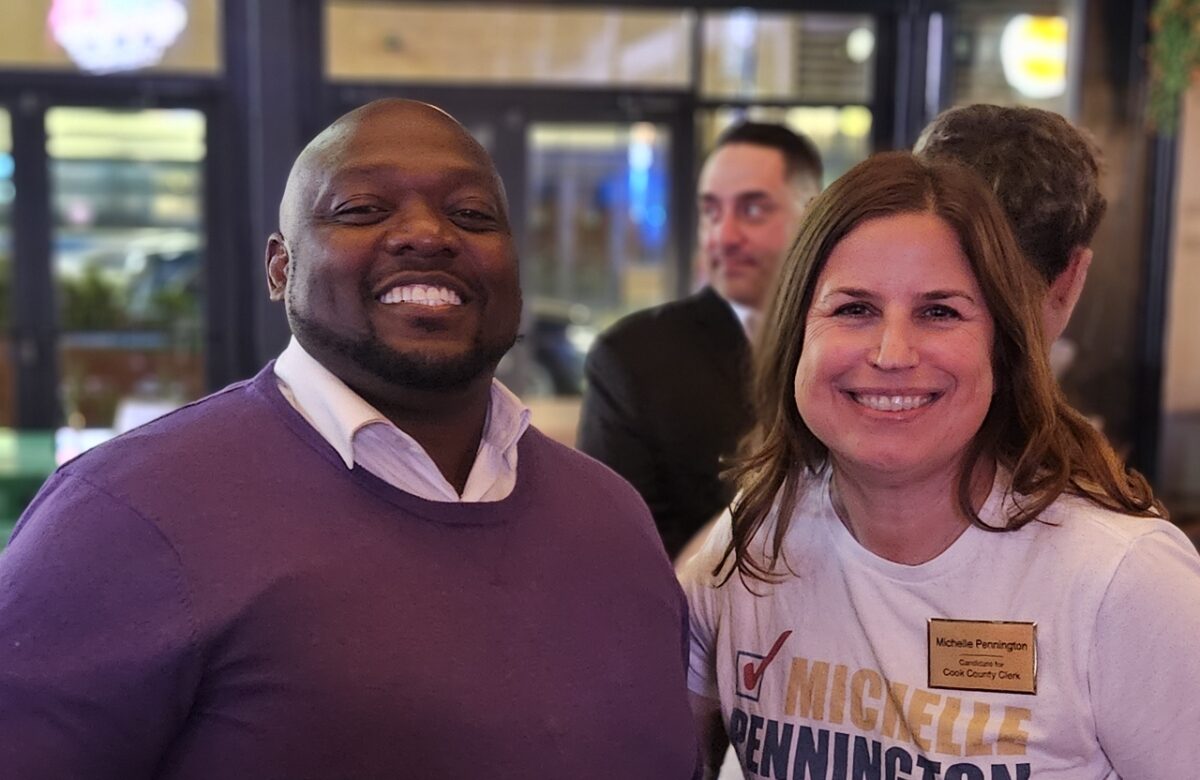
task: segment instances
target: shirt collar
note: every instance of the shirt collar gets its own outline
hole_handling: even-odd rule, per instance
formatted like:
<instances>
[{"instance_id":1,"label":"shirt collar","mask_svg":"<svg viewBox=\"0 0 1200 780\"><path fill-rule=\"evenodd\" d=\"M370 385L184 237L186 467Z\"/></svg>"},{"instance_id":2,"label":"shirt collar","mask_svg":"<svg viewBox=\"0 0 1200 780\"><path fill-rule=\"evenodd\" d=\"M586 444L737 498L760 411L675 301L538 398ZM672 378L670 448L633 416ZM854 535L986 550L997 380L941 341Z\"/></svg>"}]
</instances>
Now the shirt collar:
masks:
<instances>
[{"instance_id":1,"label":"shirt collar","mask_svg":"<svg viewBox=\"0 0 1200 780\"><path fill-rule=\"evenodd\" d=\"M359 428L374 422L389 422L385 417L307 352L293 336L275 364L275 373L287 386L295 402L295 406L324 439L335 449L348 469L353 467L353 435Z\"/></svg>"},{"instance_id":2,"label":"shirt collar","mask_svg":"<svg viewBox=\"0 0 1200 780\"><path fill-rule=\"evenodd\" d=\"M738 320L744 333L751 337L751 318L757 318L760 316L758 312L749 307L726 299L726 303L730 306Z\"/></svg>"},{"instance_id":3,"label":"shirt collar","mask_svg":"<svg viewBox=\"0 0 1200 780\"><path fill-rule=\"evenodd\" d=\"M293 336L275 363L275 374L287 387L298 411L337 452L348 469L354 466L353 440L356 433L367 424L380 423L395 427L393 423L308 353ZM489 410L481 443L504 453L514 447L529 425L531 412L510 390L493 377L490 392Z\"/></svg>"}]
</instances>

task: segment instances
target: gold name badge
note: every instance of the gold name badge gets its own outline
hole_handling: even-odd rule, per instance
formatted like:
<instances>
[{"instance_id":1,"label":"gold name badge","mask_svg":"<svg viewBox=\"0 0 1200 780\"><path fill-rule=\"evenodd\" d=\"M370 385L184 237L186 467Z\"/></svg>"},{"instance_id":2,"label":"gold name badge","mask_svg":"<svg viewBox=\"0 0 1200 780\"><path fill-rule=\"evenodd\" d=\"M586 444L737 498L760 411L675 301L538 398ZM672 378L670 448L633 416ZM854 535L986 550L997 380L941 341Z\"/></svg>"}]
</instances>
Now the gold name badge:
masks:
<instances>
[{"instance_id":1,"label":"gold name badge","mask_svg":"<svg viewBox=\"0 0 1200 780\"><path fill-rule=\"evenodd\" d=\"M930 618L928 622L928 687L960 690L1036 694L1037 655L1036 650L1036 623L1029 622L973 621Z\"/></svg>"}]
</instances>

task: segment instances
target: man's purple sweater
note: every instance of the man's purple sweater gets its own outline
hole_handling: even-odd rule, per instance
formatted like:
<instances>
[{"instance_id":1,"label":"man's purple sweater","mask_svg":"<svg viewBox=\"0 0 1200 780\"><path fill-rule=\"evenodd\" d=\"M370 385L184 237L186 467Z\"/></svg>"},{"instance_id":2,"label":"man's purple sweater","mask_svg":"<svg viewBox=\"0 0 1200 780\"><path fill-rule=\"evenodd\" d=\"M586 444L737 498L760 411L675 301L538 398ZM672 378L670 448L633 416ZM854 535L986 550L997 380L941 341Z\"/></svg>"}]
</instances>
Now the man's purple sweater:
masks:
<instances>
[{"instance_id":1,"label":"man's purple sweater","mask_svg":"<svg viewBox=\"0 0 1200 780\"><path fill-rule=\"evenodd\" d=\"M647 511L634 491L607 469L529 429L519 443L518 480L509 498L489 503L435 503L401 492L358 467L351 471L279 393L270 365L253 380L240 383L104 445L60 468L28 508L0 562L0 776L16 778L354 779L385 778L687 778L693 775L697 747L686 697L686 607Z\"/></svg>"}]
</instances>

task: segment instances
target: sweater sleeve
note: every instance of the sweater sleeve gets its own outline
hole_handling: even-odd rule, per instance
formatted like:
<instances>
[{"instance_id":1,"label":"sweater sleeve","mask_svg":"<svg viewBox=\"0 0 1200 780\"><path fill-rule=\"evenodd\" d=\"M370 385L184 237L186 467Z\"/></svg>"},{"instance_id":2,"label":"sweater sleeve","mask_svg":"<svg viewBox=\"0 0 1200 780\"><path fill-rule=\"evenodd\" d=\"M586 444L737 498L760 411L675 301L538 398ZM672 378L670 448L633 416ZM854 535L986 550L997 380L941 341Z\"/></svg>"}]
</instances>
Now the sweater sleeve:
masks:
<instances>
[{"instance_id":1,"label":"sweater sleeve","mask_svg":"<svg viewBox=\"0 0 1200 780\"><path fill-rule=\"evenodd\" d=\"M1195 735L1200 722L1200 655L1195 648L1200 632L1200 557L1182 532L1163 521L1160 529L1135 539L1114 574L1099 609L1091 653L1090 691L1100 744L1122 780L1160 780L1164 778L1195 776L1200 760L1200 742Z\"/></svg>"},{"instance_id":2,"label":"sweater sleeve","mask_svg":"<svg viewBox=\"0 0 1200 780\"><path fill-rule=\"evenodd\" d=\"M176 554L153 524L93 484L61 473L54 476L24 515L0 561L0 764L6 777L85 777L98 780L151 776L187 714L198 674L191 606Z\"/></svg>"}]
</instances>

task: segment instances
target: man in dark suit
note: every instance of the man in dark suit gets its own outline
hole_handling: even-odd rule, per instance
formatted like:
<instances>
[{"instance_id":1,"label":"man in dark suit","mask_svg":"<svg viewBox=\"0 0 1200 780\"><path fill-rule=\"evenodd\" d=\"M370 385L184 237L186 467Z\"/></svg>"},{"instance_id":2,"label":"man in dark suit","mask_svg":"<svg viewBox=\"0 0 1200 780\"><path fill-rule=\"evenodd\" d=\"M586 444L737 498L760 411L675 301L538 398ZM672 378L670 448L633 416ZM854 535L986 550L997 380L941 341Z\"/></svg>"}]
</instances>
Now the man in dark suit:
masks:
<instances>
[{"instance_id":1,"label":"man in dark suit","mask_svg":"<svg viewBox=\"0 0 1200 780\"><path fill-rule=\"evenodd\" d=\"M778 125L745 122L722 133L702 170L698 187L699 243L709 284L690 297L629 315L601 335L588 355L578 448L606 463L632 483L649 505L668 554L674 559L691 537L727 505L732 493L719 479L723 459L733 455L752 418L749 398L750 336L767 301L780 262L791 245L808 202L819 192L822 174L820 156L810 140Z\"/></svg>"}]
</instances>

